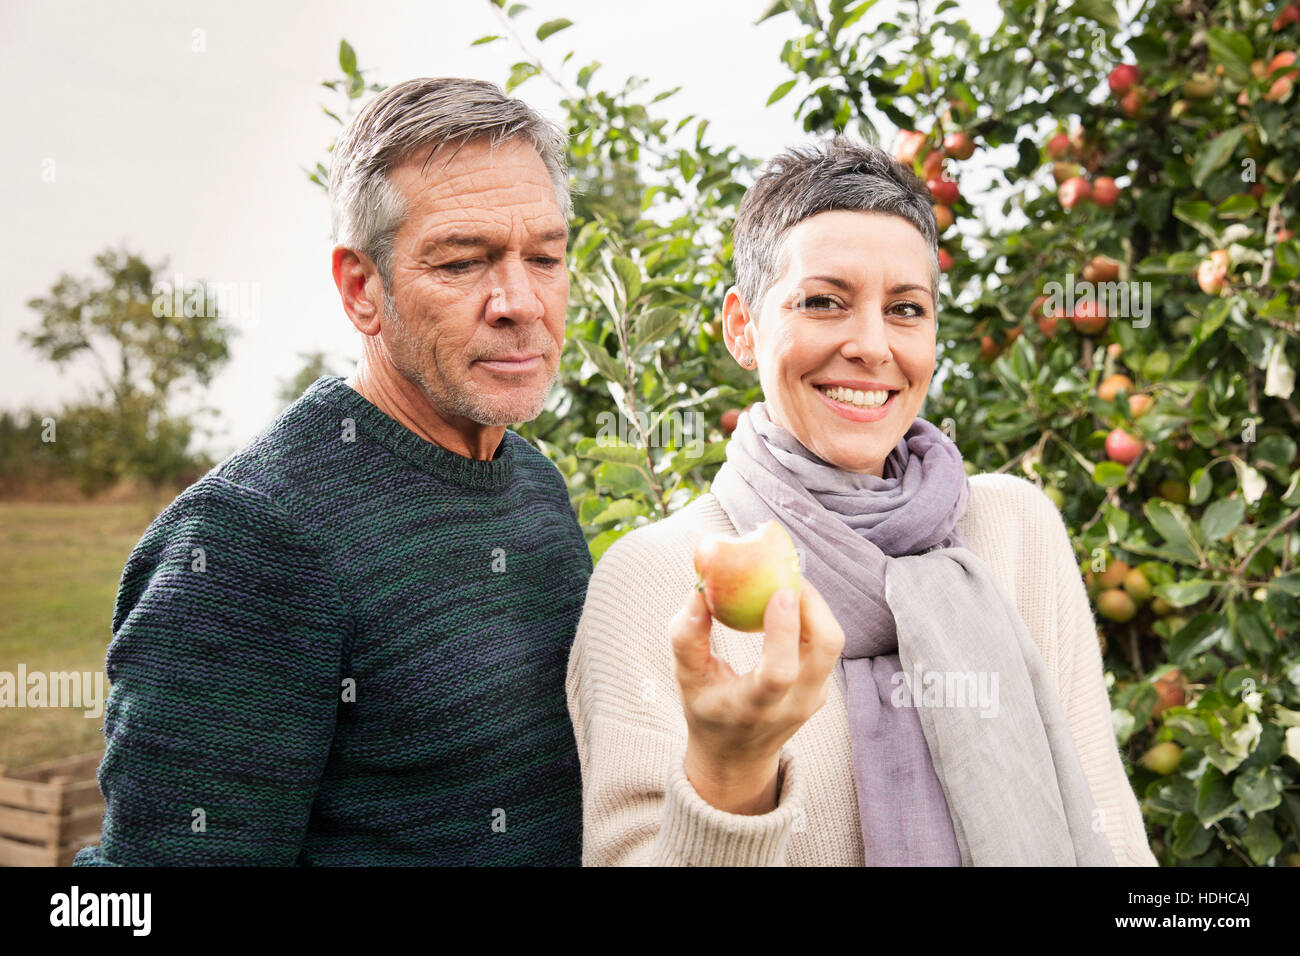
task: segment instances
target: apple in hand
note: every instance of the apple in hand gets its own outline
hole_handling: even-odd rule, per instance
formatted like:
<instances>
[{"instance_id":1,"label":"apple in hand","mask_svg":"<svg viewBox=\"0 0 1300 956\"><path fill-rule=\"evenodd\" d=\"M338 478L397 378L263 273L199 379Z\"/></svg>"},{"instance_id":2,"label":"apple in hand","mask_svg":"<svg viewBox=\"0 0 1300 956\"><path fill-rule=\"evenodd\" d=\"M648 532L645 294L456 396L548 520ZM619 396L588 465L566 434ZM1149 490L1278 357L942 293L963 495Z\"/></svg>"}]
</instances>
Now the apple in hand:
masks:
<instances>
[{"instance_id":1,"label":"apple in hand","mask_svg":"<svg viewBox=\"0 0 1300 956\"><path fill-rule=\"evenodd\" d=\"M769 520L747 536L731 537L719 534L710 535L701 540L695 551L694 564L699 577L697 588L703 593L712 615L723 624L738 631L757 632L762 630L764 613L769 600L777 590L788 587L798 591L801 580L798 556L789 533L777 521Z\"/></svg>"}]
</instances>

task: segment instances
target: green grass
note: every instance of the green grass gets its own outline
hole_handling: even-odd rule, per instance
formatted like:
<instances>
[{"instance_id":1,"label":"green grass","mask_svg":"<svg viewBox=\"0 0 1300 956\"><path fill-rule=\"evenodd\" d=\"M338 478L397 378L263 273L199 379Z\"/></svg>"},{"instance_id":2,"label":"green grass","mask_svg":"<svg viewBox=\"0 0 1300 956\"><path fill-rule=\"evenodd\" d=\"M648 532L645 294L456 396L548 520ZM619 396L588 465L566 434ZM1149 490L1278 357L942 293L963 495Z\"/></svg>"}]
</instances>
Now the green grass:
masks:
<instances>
[{"instance_id":1,"label":"green grass","mask_svg":"<svg viewBox=\"0 0 1300 956\"><path fill-rule=\"evenodd\" d=\"M0 645L0 671L15 673L20 662L29 671L103 671L118 581L128 555L152 519L153 511L146 503L57 504L0 502ZM87 718L79 708L0 708L0 764L13 767L102 748L102 718Z\"/></svg>"}]
</instances>

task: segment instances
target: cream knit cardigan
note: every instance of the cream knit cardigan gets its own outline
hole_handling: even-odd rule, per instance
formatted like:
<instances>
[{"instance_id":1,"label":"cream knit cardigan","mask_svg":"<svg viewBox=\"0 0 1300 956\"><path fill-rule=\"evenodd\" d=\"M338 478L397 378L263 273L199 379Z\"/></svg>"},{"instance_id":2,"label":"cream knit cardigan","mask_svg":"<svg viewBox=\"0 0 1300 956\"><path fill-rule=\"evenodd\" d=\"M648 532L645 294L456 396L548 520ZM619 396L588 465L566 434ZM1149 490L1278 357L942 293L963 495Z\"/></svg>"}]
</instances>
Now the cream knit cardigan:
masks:
<instances>
[{"instance_id":1,"label":"cream knit cardigan","mask_svg":"<svg viewBox=\"0 0 1300 956\"><path fill-rule=\"evenodd\" d=\"M705 494L671 517L625 535L606 552L594 569L568 665L567 698L583 774L583 865L864 865L846 709L838 679L831 673L827 703L789 740L780 757L778 807L767 814L750 816L727 813L704 802L685 777L683 762L687 733L668 635L669 624L694 585L693 550L706 532L738 533L712 494ZM1057 688L1104 831L1119 865L1155 866L1138 805L1117 750L1094 619L1064 524L1055 506L1032 484L1015 476L989 474L972 477L969 507L958 525L972 551L988 564L997 580L1014 601ZM714 621L711 637L714 652L741 674L758 665L763 635L736 632Z\"/></svg>"}]
</instances>

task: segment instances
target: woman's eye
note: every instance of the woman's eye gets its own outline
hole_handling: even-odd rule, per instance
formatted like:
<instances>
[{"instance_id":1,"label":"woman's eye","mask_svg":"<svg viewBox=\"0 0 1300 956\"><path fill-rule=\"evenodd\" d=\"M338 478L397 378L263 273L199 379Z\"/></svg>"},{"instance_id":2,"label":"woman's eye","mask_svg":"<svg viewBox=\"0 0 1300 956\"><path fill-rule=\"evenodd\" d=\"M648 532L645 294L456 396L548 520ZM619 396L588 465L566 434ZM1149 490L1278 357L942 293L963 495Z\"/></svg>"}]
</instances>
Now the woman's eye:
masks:
<instances>
[{"instance_id":1,"label":"woman's eye","mask_svg":"<svg viewBox=\"0 0 1300 956\"><path fill-rule=\"evenodd\" d=\"M895 309L899 309L904 310L902 314L906 317L915 318L923 318L926 314L925 309L916 303L906 302L896 304Z\"/></svg>"},{"instance_id":2,"label":"woman's eye","mask_svg":"<svg viewBox=\"0 0 1300 956\"><path fill-rule=\"evenodd\" d=\"M803 308L813 311L823 311L838 308L838 303L829 296L821 295L806 298L803 302Z\"/></svg>"}]
</instances>

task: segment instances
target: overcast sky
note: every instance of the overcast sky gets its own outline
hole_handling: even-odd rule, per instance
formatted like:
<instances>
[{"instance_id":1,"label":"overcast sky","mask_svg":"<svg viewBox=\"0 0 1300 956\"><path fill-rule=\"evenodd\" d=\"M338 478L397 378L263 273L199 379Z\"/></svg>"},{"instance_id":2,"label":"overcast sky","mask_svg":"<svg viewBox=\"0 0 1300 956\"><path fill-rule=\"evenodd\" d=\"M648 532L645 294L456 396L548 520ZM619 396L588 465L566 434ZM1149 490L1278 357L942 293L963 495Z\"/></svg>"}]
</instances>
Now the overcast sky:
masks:
<instances>
[{"instance_id":1,"label":"overcast sky","mask_svg":"<svg viewBox=\"0 0 1300 956\"><path fill-rule=\"evenodd\" d=\"M236 449L272 418L278 382L297 372L300 352L324 348L346 370L360 353L360 338L343 313L329 270L328 210L324 194L301 170L323 158L339 127L320 110L339 103L319 81L336 76L339 39L352 43L368 80L389 84L417 75L461 75L503 83L519 54L503 41L471 48L473 39L501 28L485 0L389 0L313 2L134 0L116 3L0 1L0 77L8 94L6 149L0 152L0 205L7 228L0 264L0 374L4 408L51 407L85 392L95 378L89 363L60 372L18 339L38 324L26 301L47 291L62 272L91 276L95 253L121 245L151 261L169 260L167 273L235 284L257 297L258 318L235 339L231 361L202 399L220 412L221 431L207 447L219 456ZM693 112L711 118L709 140L762 158L804 137L787 108L764 110L767 95L790 75L779 62L780 46L799 26L789 15L752 25L771 0L532 0L518 22L531 33L542 20L565 16L576 25L546 43L550 63L574 48L576 61L601 60L606 87L627 74L646 76L655 91L681 85L683 91L662 105L673 119ZM521 86L517 94L557 120L558 92L540 77ZM999 18L992 0L969 3L978 30Z\"/></svg>"}]
</instances>

